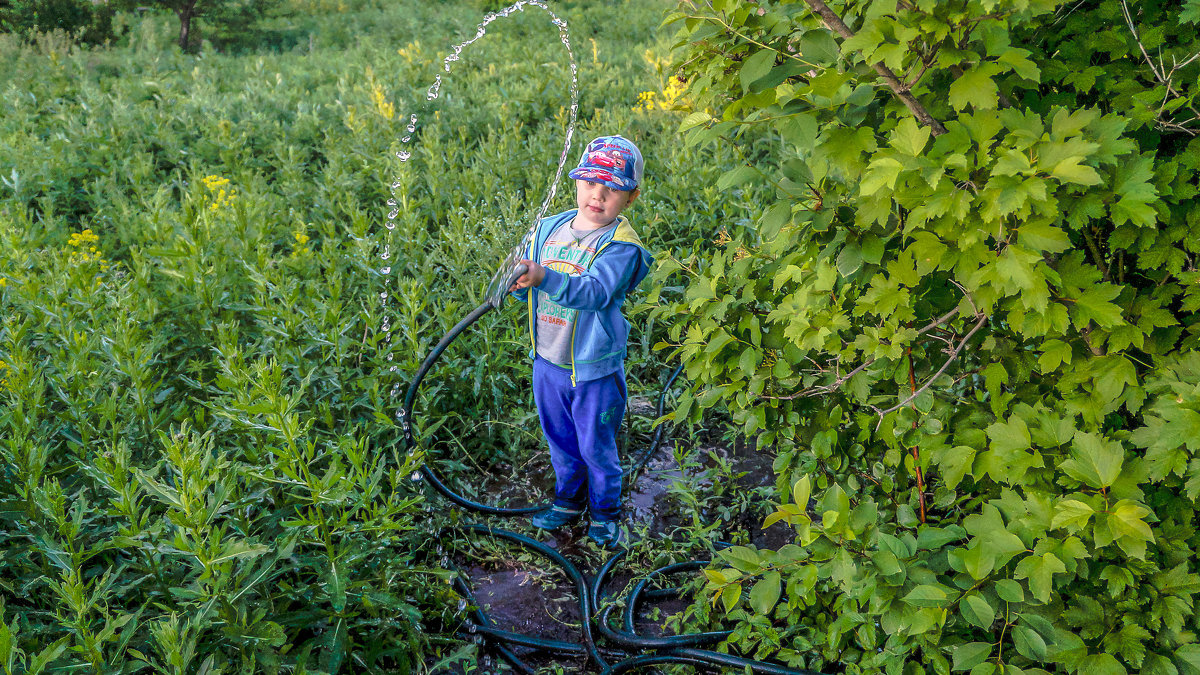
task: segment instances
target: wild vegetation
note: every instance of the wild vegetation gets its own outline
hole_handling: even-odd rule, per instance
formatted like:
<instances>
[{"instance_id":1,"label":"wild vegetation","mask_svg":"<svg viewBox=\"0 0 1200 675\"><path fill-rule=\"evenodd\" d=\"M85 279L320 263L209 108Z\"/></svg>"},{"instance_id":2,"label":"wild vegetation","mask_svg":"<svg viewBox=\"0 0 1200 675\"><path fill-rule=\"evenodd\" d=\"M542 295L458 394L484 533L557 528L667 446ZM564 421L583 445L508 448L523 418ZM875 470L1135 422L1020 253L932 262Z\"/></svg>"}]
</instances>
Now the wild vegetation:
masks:
<instances>
[{"instance_id":1,"label":"wild vegetation","mask_svg":"<svg viewBox=\"0 0 1200 675\"><path fill-rule=\"evenodd\" d=\"M1200 4L1098 0L681 2L659 31L666 3L555 6L570 25L582 83L578 139L603 132L636 137L649 159L647 190L632 214L661 263L637 311L629 374L637 393L653 392L664 360L683 359L690 384L668 419L743 435L774 460L773 500L723 482L673 488L691 515L676 535L705 545L728 521L765 507L795 538L777 550L734 546L708 569L681 628L737 627L723 649L823 671L861 673L1199 673L1195 504L1200 492L1200 361L1197 357L1200 154ZM411 478L426 456L402 453L394 417L405 382L436 338L482 300L487 279L545 194L566 130L568 65L556 31L536 8L497 24L456 63L435 106L424 98L448 46L470 35L493 0L420 6L362 0L292 0L253 29L179 49L179 18L170 12L114 13L101 46L80 47L81 32L0 33L0 663L7 674L83 668L100 672L415 672L474 658L474 647L454 638L457 602L427 544L451 515ZM468 475L526 462L538 447L520 320L513 311L491 313L444 356L422 400L422 443L450 473ZM690 542L649 541L638 553L659 558ZM395 232L383 228L390 197L400 202ZM410 114L419 114L415 139L401 147ZM482 497L487 485L466 480L462 489Z\"/></svg>"},{"instance_id":2,"label":"wild vegetation","mask_svg":"<svg viewBox=\"0 0 1200 675\"><path fill-rule=\"evenodd\" d=\"M733 548L708 572L704 598L690 609L693 627L732 620L739 626L729 647L817 669L862 673L1200 673L1196 508L1200 490L1199 270L1200 238L1200 4L1057 0L686 2L673 14L677 64L697 107L684 124L690 142L734 147L743 160L717 183L724 190L766 186L772 192L753 226L728 228L722 252L666 261L659 278L681 270L688 279L684 296L653 311L659 317L680 317L665 345L684 359L692 386L674 417L695 420L716 405L776 453L778 509L769 519L793 526L797 540L775 551Z\"/></svg>"},{"instance_id":3,"label":"wild vegetation","mask_svg":"<svg viewBox=\"0 0 1200 675\"><path fill-rule=\"evenodd\" d=\"M556 28L536 9L497 23L446 79L438 105L425 107L425 93L450 45L472 34L484 11L478 5L347 2L296 3L289 19L267 25L268 47L228 53L208 45L193 56L178 49L172 15L118 16L118 39L106 47L80 47L60 33L0 36L0 535L0 666L8 673L81 668L97 672L417 672L475 649L454 638L456 599L426 549L445 512L410 478L423 457L402 455L394 415L406 380L439 336L481 300L494 266L527 228L562 151L570 71ZM665 5L636 1L616 7L558 7L570 24L583 80L578 138L603 132L637 137L652 160L646 194L633 213L647 240L658 247L689 246L699 230L745 212L711 186L724 167L672 141L679 114L666 111L665 43L654 34ZM537 446L519 312L496 312L448 353L426 387L424 435L454 467L486 467ZM648 334L639 334L631 380L657 375ZM394 155L412 112L421 114L412 159L402 164ZM403 207L393 234L383 227L393 181Z\"/></svg>"}]
</instances>

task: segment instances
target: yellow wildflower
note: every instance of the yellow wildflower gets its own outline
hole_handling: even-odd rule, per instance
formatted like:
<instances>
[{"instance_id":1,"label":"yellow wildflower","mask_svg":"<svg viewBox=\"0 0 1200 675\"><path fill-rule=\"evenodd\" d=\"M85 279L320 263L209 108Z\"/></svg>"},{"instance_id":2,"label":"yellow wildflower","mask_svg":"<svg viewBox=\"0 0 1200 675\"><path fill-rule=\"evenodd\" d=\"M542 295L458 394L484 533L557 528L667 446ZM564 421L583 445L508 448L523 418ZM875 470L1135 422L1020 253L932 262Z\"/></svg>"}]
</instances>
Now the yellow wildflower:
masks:
<instances>
[{"instance_id":1,"label":"yellow wildflower","mask_svg":"<svg viewBox=\"0 0 1200 675\"><path fill-rule=\"evenodd\" d=\"M386 95L380 85L374 84L372 91L372 98L377 112L386 119L391 120L395 118L395 109L394 104L387 100Z\"/></svg>"},{"instance_id":2,"label":"yellow wildflower","mask_svg":"<svg viewBox=\"0 0 1200 675\"><path fill-rule=\"evenodd\" d=\"M290 257L294 258L311 254L311 249L306 245L310 240L309 236L300 229L293 233L295 245Z\"/></svg>"},{"instance_id":3,"label":"yellow wildflower","mask_svg":"<svg viewBox=\"0 0 1200 675\"><path fill-rule=\"evenodd\" d=\"M229 184L229 180L220 176L214 175L210 175L203 178L202 182L209 191L214 191L223 187L224 186Z\"/></svg>"},{"instance_id":4,"label":"yellow wildflower","mask_svg":"<svg viewBox=\"0 0 1200 675\"><path fill-rule=\"evenodd\" d=\"M71 233L68 240L68 245L76 250L71 253L70 260L75 263L98 262L102 271L109 269L109 263L104 259L98 245L99 237L89 228L79 232Z\"/></svg>"},{"instance_id":5,"label":"yellow wildflower","mask_svg":"<svg viewBox=\"0 0 1200 675\"><path fill-rule=\"evenodd\" d=\"M398 54L408 62L411 63L420 55L421 49L420 41L414 41L409 43L405 47L398 49Z\"/></svg>"},{"instance_id":6,"label":"yellow wildflower","mask_svg":"<svg viewBox=\"0 0 1200 675\"><path fill-rule=\"evenodd\" d=\"M209 205L209 210L215 211L232 203L236 195L232 187L228 191L224 187L230 184L229 179L214 175L210 175L203 178L202 182L210 194L211 201Z\"/></svg>"}]
</instances>

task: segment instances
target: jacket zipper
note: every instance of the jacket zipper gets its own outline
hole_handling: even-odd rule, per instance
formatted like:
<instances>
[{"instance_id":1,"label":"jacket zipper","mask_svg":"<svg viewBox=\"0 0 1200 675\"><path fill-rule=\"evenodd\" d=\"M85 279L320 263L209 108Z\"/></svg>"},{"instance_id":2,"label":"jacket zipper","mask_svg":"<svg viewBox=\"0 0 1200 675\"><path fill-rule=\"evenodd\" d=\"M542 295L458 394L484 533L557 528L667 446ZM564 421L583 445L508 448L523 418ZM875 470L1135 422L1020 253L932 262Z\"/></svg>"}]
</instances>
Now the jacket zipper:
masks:
<instances>
[{"instance_id":1,"label":"jacket zipper","mask_svg":"<svg viewBox=\"0 0 1200 675\"><path fill-rule=\"evenodd\" d=\"M574 346L575 338L578 322L578 314L576 320L572 324L572 331L570 339L569 349L571 356L571 381L572 387L576 387L576 370ZM586 269L590 269L591 265L601 252L611 244L611 239L600 247L589 260Z\"/></svg>"}]
</instances>

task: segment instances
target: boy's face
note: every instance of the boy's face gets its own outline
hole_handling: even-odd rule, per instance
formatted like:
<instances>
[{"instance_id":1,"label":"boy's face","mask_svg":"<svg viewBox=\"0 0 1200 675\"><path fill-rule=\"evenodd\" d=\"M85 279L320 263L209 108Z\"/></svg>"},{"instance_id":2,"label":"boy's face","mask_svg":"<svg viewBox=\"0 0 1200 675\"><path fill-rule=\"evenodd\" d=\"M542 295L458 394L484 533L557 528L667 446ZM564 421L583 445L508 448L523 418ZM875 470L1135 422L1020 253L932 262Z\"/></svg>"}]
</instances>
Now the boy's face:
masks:
<instances>
[{"instance_id":1,"label":"boy's face","mask_svg":"<svg viewBox=\"0 0 1200 675\"><path fill-rule=\"evenodd\" d=\"M619 191L600 183L576 179L579 229L593 229L609 225L619 214L637 198L640 190L626 191Z\"/></svg>"}]
</instances>

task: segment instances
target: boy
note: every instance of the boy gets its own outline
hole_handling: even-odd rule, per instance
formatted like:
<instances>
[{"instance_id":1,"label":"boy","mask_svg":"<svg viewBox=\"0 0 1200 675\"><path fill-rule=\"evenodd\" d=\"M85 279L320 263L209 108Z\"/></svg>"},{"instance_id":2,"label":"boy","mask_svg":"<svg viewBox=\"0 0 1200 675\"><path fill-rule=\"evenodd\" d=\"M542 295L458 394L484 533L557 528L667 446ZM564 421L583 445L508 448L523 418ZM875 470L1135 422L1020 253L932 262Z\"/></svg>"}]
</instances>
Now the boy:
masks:
<instances>
[{"instance_id":1,"label":"boy","mask_svg":"<svg viewBox=\"0 0 1200 675\"><path fill-rule=\"evenodd\" d=\"M580 518L587 507L590 511L589 537L602 547L613 548L623 543L619 522L622 473L617 454L616 439L627 401L624 363L629 327L621 312L622 301L648 273L651 257L622 213L639 196L644 164L641 153L632 142L618 135L594 139L583 152L578 166L568 174L576 181L578 209L543 219L536 228L524 262L529 268L510 288L528 302L534 394L541 427L549 445L556 478L554 505L533 517L534 526L552 531Z\"/></svg>"}]
</instances>

